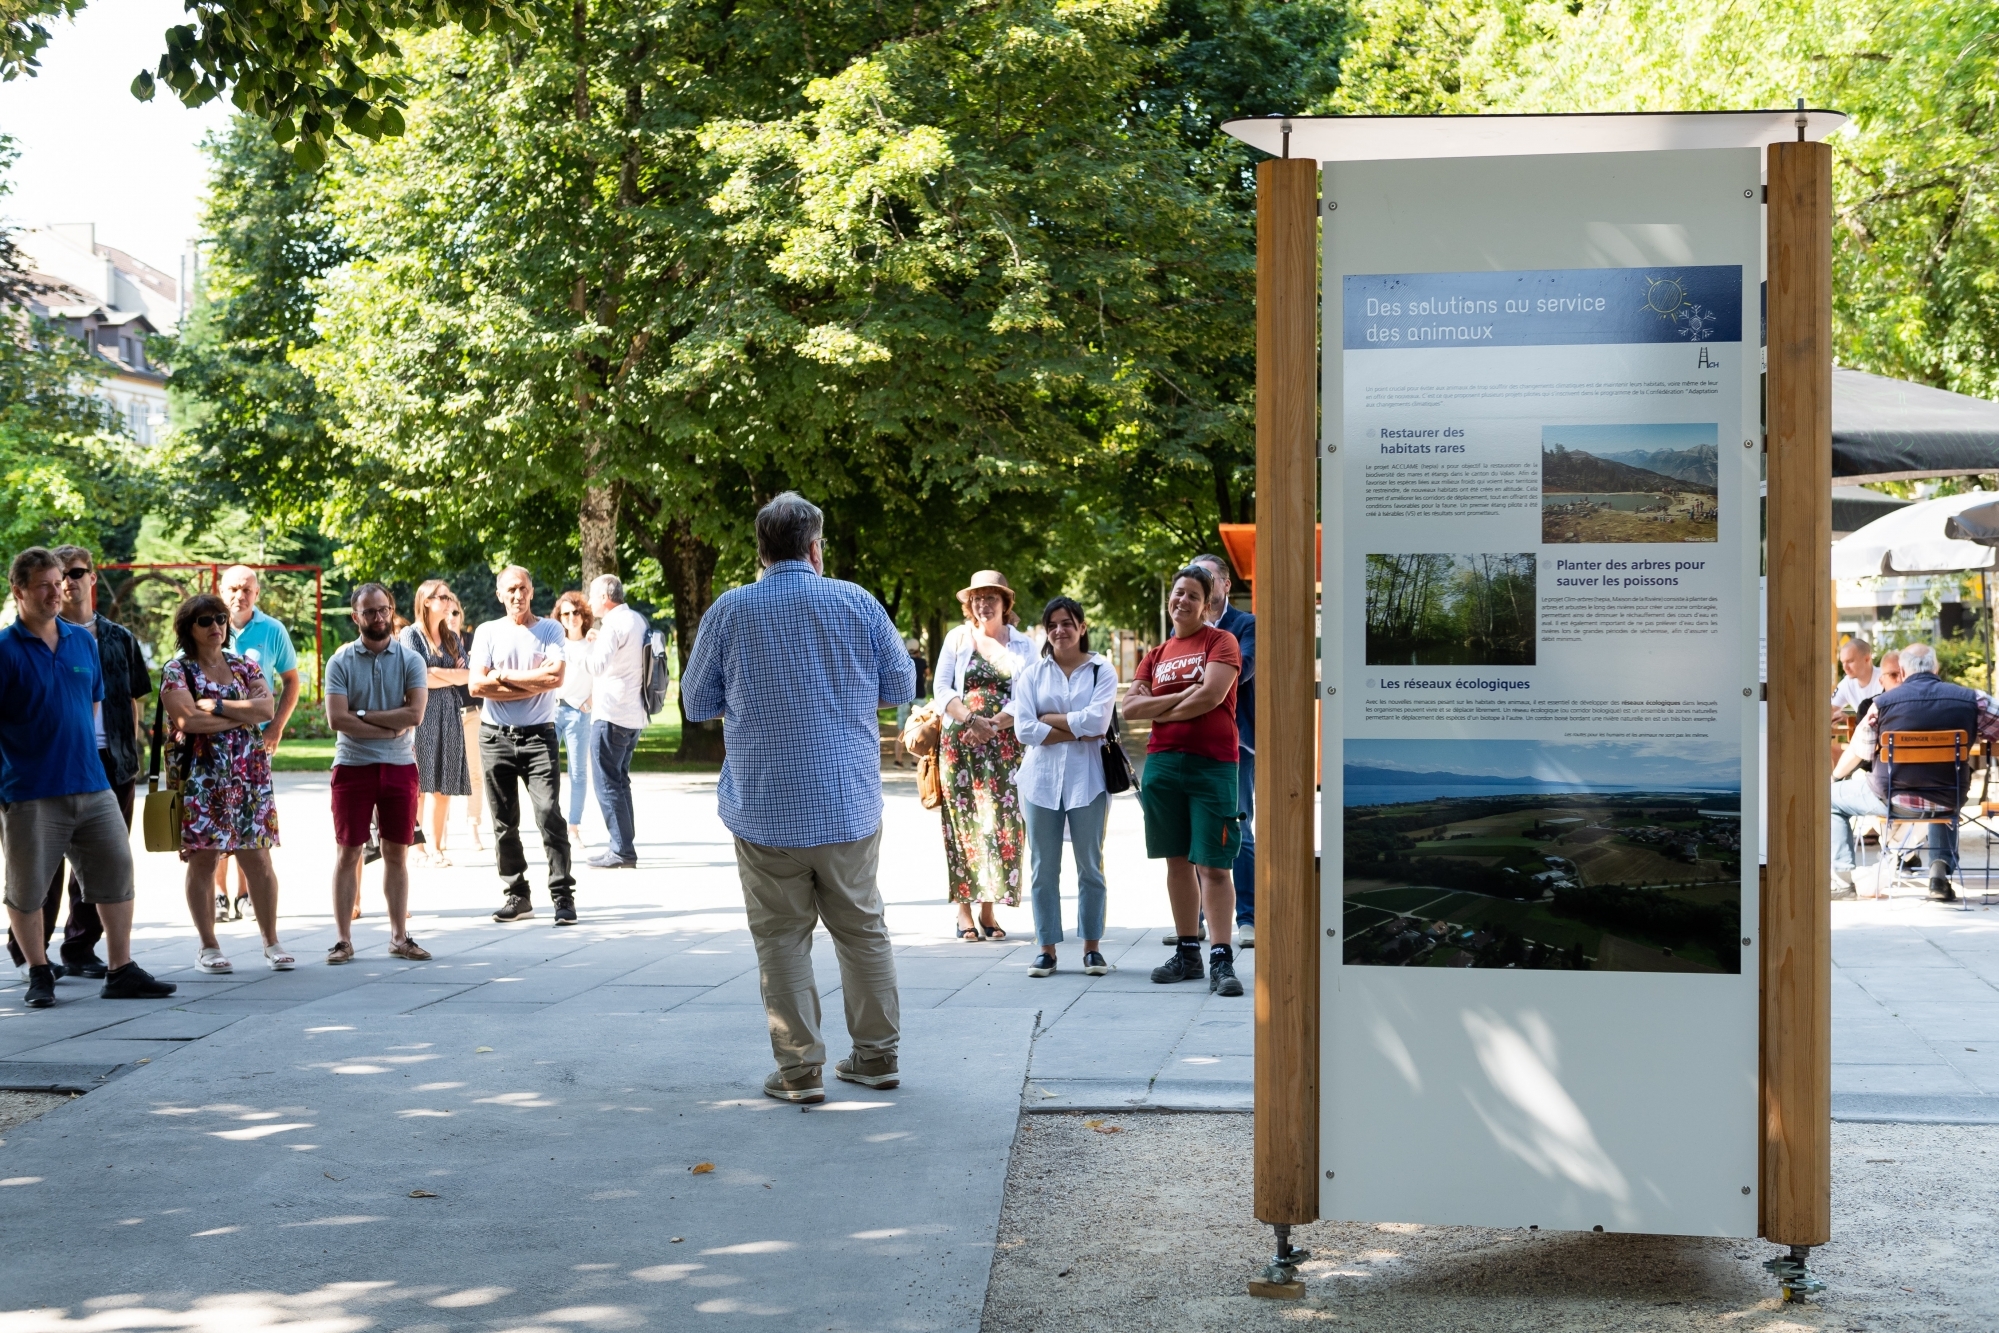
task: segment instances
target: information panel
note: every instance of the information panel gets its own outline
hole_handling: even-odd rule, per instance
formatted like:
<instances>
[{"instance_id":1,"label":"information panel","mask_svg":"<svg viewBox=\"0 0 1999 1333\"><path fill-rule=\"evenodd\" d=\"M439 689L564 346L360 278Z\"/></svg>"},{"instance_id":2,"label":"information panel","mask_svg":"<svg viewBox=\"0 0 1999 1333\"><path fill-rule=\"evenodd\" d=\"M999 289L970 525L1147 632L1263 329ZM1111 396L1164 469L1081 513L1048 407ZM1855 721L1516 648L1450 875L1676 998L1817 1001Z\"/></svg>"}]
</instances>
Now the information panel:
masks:
<instances>
[{"instance_id":1,"label":"information panel","mask_svg":"<svg viewBox=\"0 0 1999 1333\"><path fill-rule=\"evenodd\" d=\"M1721 151L1337 164L1326 171L1324 680L1338 692L1325 711L1324 812L1325 1038L1323 1215L1331 1218L1753 1236L1756 1226L1755 822L1755 628L1760 153Z\"/></svg>"}]
</instances>

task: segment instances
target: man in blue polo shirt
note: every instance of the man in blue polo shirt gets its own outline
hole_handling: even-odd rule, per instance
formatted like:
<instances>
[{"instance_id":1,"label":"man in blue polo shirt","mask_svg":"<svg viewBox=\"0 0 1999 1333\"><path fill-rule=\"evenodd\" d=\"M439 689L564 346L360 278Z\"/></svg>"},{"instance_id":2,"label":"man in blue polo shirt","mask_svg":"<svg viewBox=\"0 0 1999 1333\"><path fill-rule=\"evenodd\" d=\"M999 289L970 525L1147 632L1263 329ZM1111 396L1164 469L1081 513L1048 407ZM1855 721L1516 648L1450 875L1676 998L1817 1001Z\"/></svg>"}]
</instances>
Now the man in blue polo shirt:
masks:
<instances>
[{"instance_id":1,"label":"man in blue polo shirt","mask_svg":"<svg viewBox=\"0 0 1999 1333\"><path fill-rule=\"evenodd\" d=\"M33 546L13 559L9 577L20 618L0 635L0 745L0 836L4 836L4 898L12 928L28 961L27 1006L41 1008L53 1005L55 973L46 956L42 915L46 886L65 857L82 883L82 898L96 907L104 929L109 968L101 993L104 998L159 998L175 993L174 984L159 982L133 962L129 951L135 889L129 835L96 747L96 714L105 692L96 643L88 631L61 621L65 579L61 562L48 549Z\"/></svg>"}]
</instances>

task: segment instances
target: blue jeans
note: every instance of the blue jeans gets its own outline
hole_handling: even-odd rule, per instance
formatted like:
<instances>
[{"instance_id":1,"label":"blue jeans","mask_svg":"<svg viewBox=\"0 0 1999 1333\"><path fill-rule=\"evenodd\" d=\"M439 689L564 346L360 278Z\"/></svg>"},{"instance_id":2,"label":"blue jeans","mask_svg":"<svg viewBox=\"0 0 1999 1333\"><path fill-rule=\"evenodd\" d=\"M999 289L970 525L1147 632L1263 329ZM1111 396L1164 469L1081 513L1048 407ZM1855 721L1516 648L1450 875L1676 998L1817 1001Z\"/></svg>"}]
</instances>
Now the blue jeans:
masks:
<instances>
[{"instance_id":1,"label":"blue jeans","mask_svg":"<svg viewBox=\"0 0 1999 1333\"><path fill-rule=\"evenodd\" d=\"M556 725L567 755L568 795L566 806L567 823L572 826L581 825L589 784L589 765L591 716L588 712L564 703L558 703Z\"/></svg>"},{"instance_id":2,"label":"blue jeans","mask_svg":"<svg viewBox=\"0 0 1999 1333\"><path fill-rule=\"evenodd\" d=\"M1242 820L1238 854L1232 866L1232 875L1235 891L1236 925L1253 925L1255 920L1255 866L1256 852L1254 818L1255 784L1255 753L1246 749L1239 749L1238 782Z\"/></svg>"},{"instance_id":3,"label":"blue jeans","mask_svg":"<svg viewBox=\"0 0 1999 1333\"><path fill-rule=\"evenodd\" d=\"M593 724L592 743L599 805L609 832L609 853L621 860L636 861L635 822L629 772L641 730L598 720Z\"/></svg>"},{"instance_id":4,"label":"blue jeans","mask_svg":"<svg viewBox=\"0 0 1999 1333\"><path fill-rule=\"evenodd\" d=\"M1060 881L1064 827L1066 823L1074 853L1078 883L1077 935L1086 942L1103 938L1106 906L1106 885L1103 874L1103 849L1108 823L1109 794L1102 793L1087 806L1068 810L1052 810L1021 800L1027 835L1032 891L1032 904L1037 943L1047 947L1062 942Z\"/></svg>"},{"instance_id":5,"label":"blue jeans","mask_svg":"<svg viewBox=\"0 0 1999 1333\"><path fill-rule=\"evenodd\" d=\"M1845 779L1834 781L1831 788L1831 853L1833 870L1850 872L1854 869L1853 840L1850 819L1857 816L1886 817L1887 806L1873 789L1869 775L1857 773ZM1927 864L1954 871L1957 863L1957 831L1947 825L1931 824L1927 826ZM1884 847L1884 856L1892 854Z\"/></svg>"}]
</instances>

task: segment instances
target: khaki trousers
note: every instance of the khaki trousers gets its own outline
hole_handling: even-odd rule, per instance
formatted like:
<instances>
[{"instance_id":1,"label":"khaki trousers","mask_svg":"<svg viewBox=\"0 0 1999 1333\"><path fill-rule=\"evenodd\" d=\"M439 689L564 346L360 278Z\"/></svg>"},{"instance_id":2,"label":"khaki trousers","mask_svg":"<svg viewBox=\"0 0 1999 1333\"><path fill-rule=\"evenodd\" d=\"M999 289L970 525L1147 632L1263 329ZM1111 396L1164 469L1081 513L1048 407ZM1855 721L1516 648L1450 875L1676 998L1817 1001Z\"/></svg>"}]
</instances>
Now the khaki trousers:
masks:
<instances>
[{"instance_id":1,"label":"khaki trousers","mask_svg":"<svg viewBox=\"0 0 1999 1333\"><path fill-rule=\"evenodd\" d=\"M758 954L761 986L773 1052L783 1075L820 1071L827 1058L821 1035L821 1006L811 959L814 926L822 920L833 940L839 962L846 1022L855 1053L864 1059L895 1053L899 1039L899 1004L893 955L876 878L880 829L861 840L804 848L774 848L735 839L739 871L750 928Z\"/></svg>"}]
</instances>

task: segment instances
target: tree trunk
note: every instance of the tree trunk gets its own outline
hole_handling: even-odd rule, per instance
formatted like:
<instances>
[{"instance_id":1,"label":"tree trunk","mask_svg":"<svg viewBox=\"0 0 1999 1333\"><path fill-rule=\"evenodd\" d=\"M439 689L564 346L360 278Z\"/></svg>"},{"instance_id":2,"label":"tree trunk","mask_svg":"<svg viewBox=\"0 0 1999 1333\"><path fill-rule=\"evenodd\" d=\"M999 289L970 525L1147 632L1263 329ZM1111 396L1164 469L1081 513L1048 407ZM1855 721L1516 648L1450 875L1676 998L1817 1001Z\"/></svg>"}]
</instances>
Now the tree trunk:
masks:
<instances>
[{"instance_id":1,"label":"tree trunk","mask_svg":"<svg viewBox=\"0 0 1999 1333\"><path fill-rule=\"evenodd\" d=\"M680 679L684 679L701 621L714 599L713 580L719 552L695 534L685 514L667 518L666 506L654 497L627 488L618 496L627 513L633 538L658 562L673 602L675 636ZM722 720L698 722L688 720L684 697L680 697L682 736L678 759L718 763L725 757Z\"/></svg>"},{"instance_id":2,"label":"tree trunk","mask_svg":"<svg viewBox=\"0 0 1999 1333\"><path fill-rule=\"evenodd\" d=\"M595 458L601 446L593 443L586 454L583 489L578 511L582 581L585 588L600 574L619 574L618 553L618 508L615 484L600 482L600 466Z\"/></svg>"}]
</instances>

